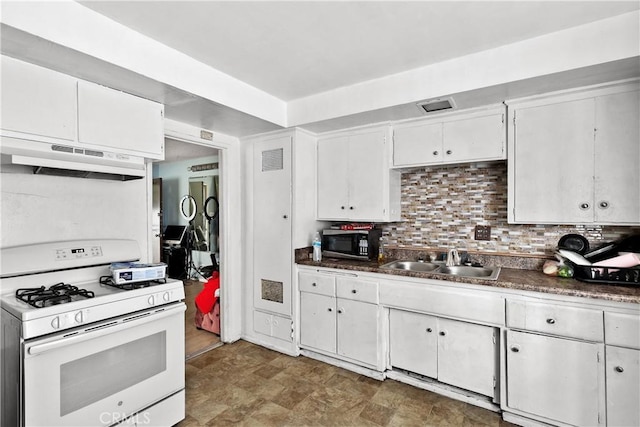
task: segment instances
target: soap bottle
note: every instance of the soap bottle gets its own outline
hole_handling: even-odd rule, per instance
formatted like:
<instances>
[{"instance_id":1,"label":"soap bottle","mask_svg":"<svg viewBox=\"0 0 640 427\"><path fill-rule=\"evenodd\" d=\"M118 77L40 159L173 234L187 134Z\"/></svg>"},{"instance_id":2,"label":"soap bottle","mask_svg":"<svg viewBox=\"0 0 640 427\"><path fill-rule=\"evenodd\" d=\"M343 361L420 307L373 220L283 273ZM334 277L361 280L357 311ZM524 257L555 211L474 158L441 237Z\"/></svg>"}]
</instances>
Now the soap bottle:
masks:
<instances>
[{"instance_id":1,"label":"soap bottle","mask_svg":"<svg viewBox=\"0 0 640 427\"><path fill-rule=\"evenodd\" d=\"M322 260L322 253L321 242L320 233L316 232L312 243L313 251L313 261L316 262L321 262Z\"/></svg>"},{"instance_id":2,"label":"soap bottle","mask_svg":"<svg viewBox=\"0 0 640 427\"><path fill-rule=\"evenodd\" d=\"M385 258L384 246L384 242L383 237L380 237L379 239L378 258L378 262L379 264L383 264L385 262L386 256Z\"/></svg>"}]
</instances>

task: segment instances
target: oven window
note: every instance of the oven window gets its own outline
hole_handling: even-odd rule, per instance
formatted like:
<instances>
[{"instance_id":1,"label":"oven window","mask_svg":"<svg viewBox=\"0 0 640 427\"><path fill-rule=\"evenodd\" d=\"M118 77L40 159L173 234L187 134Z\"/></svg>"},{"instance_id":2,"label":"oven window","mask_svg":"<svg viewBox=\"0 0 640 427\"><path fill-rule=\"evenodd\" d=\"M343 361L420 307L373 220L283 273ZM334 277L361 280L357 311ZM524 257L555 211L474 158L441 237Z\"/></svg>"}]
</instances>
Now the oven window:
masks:
<instances>
[{"instance_id":1,"label":"oven window","mask_svg":"<svg viewBox=\"0 0 640 427\"><path fill-rule=\"evenodd\" d=\"M166 330L158 333L93 354L61 365L60 370L60 417L101 400L129 387L133 386L166 370Z\"/></svg>"}]
</instances>

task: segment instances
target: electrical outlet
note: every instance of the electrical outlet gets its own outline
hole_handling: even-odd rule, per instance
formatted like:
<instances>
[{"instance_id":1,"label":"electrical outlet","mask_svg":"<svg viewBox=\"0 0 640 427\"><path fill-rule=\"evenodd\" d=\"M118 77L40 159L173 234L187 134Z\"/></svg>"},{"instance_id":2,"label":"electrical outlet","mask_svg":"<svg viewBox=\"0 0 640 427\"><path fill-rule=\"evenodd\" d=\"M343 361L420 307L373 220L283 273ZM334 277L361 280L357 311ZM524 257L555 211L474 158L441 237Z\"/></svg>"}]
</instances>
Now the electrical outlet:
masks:
<instances>
[{"instance_id":1,"label":"electrical outlet","mask_svg":"<svg viewBox=\"0 0 640 427\"><path fill-rule=\"evenodd\" d=\"M487 226L477 225L475 227L475 237L474 235L475 240L487 240L487 241L491 239L491 226Z\"/></svg>"}]
</instances>

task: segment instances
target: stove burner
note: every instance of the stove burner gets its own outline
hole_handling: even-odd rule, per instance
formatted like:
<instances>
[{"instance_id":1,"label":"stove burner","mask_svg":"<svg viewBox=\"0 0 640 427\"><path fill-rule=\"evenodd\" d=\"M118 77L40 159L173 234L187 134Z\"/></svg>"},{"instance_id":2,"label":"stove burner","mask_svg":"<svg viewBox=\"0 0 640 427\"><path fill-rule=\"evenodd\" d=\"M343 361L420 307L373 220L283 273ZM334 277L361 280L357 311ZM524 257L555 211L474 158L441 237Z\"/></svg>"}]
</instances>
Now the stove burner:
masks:
<instances>
[{"instance_id":1,"label":"stove burner","mask_svg":"<svg viewBox=\"0 0 640 427\"><path fill-rule=\"evenodd\" d=\"M46 288L43 286L36 288L24 288L16 290L16 297L20 300L34 307L39 308L71 302L74 296L89 298L95 297L94 292L78 288L78 287L61 282Z\"/></svg>"},{"instance_id":2,"label":"stove burner","mask_svg":"<svg viewBox=\"0 0 640 427\"><path fill-rule=\"evenodd\" d=\"M99 280L101 284L106 285L117 288L123 290L132 290L144 288L157 284L161 284L166 283L166 279L152 280L148 281L130 282L120 284L116 284L113 280L113 276L101 276Z\"/></svg>"}]
</instances>

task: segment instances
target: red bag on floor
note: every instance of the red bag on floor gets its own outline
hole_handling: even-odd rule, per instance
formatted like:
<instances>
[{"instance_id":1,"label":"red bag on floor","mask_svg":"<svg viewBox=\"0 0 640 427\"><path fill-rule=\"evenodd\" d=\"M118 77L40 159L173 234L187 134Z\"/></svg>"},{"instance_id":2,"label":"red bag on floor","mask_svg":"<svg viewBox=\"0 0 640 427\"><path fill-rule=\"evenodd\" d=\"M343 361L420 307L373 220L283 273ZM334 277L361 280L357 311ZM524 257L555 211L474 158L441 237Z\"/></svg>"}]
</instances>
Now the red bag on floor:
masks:
<instances>
[{"instance_id":1,"label":"red bag on floor","mask_svg":"<svg viewBox=\"0 0 640 427\"><path fill-rule=\"evenodd\" d=\"M196 306L195 323L196 328L206 330L220 336L220 321L219 314L220 310L219 301L216 301L211 311L207 313L202 313Z\"/></svg>"},{"instance_id":2,"label":"red bag on floor","mask_svg":"<svg viewBox=\"0 0 640 427\"><path fill-rule=\"evenodd\" d=\"M195 298L196 311L195 318L195 328L207 330L218 335L220 334L220 326L219 313L220 309L219 304L219 299L215 294L219 289L220 283L219 274L217 271L212 273L212 277L204 284L204 288Z\"/></svg>"}]
</instances>

